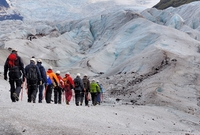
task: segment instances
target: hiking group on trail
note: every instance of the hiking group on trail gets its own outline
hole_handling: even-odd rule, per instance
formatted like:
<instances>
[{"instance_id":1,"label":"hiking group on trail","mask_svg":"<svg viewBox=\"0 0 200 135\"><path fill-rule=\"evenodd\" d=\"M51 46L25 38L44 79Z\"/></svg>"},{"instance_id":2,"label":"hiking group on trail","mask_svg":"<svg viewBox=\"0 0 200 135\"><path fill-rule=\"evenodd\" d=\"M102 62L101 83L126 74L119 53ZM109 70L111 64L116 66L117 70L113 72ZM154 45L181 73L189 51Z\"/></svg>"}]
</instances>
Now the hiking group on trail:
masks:
<instances>
[{"instance_id":1,"label":"hiking group on trail","mask_svg":"<svg viewBox=\"0 0 200 135\"><path fill-rule=\"evenodd\" d=\"M50 66L47 71L45 69L42 64L41 58L36 61L35 57L30 58L30 64L26 65L24 69L24 64L20 56L18 56L16 49L13 49L11 53L6 60L4 66L4 78L7 82L9 75L10 91L10 97L13 102L19 101L20 94L21 92L21 101L23 96L23 89L26 85L27 91L27 98L28 96L27 102L32 103L30 102L36 103L37 95L38 92L38 103L42 103L42 100L45 99L46 103L50 103L54 102L56 104L60 104L64 101L69 106L74 90L75 96L75 106L82 106L85 100L85 106L89 106L89 101L91 100L94 106L101 103L103 99L103 94L104 90L101 84L99 84L99 81L94 79L90 82L86 73L81 80L81 74L79 72L73 80L68 71L63 78L60 74L60 71L53 72L53 68ZM52 101L52 92L54 96Z\"/></svg>"}]
</instances>

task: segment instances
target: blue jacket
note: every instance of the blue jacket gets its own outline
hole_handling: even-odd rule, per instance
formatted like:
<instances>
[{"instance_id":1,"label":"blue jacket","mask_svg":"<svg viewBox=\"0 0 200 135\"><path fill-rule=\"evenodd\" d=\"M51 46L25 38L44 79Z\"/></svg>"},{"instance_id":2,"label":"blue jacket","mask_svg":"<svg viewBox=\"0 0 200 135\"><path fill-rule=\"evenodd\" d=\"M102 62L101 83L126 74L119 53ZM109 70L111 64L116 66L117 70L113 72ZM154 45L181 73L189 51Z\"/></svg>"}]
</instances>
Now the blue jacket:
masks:
<instances>
[{"instance_id":1,"label":"blue jacket","mask_svg":"<svg viewBox=\"0 0 200 135\"><path fill-rule=\"evenodd\" d=\"M38 62L37 65L40 71L42 80L43 83L47 83L47 77L45 68L41 65L42 64Z\"/></svg>"}]
</instances>

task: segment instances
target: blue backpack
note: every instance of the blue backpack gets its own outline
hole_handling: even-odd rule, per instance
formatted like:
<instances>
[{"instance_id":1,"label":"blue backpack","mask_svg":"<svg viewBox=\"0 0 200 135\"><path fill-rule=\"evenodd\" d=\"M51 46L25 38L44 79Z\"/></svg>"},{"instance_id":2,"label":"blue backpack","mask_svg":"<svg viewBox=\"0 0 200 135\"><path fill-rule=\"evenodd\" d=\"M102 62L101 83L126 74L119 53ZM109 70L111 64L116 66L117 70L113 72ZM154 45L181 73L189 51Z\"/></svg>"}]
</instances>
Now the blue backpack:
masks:
<instances>
[{"instance_id":1,"label":"blue backpack","mask_svg":"<svg viewBox=\"0 0 200 135\"><path fill-rule=\"evenodd\" d=\"M50 85L52 84L52 81L48 75L47 76L47 84Z\"/></svg>"}]
</instances>

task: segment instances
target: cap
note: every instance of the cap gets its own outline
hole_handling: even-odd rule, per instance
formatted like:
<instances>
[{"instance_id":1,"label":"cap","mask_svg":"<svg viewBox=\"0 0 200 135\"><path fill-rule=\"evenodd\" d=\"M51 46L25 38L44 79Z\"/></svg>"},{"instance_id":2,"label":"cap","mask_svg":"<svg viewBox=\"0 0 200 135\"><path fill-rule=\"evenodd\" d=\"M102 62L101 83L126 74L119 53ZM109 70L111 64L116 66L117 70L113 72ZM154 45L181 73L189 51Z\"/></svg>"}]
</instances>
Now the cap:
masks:
<instances>
[{"instance_id":1,"label":"cap","mask_svg":"<svg viewBox=\"0 0 200 135\"><path fill-rule=\"evenodd\" d=\"M99 83L99 80L95 81L98 83Z\"/></svg>"},{"instance_id":2,"label":"cap","mask_svg":"<svg viewBox=\"0 0 200 135\"><path fill-rule=\"evenodd\" d=\"M60 71L56 71L56 74L60 74Z\"/></svg>"},{"instance_id":3,"label":"cap","mask_svg":"<svg viewBox=\"0 0 200 135\"><path fill-rule=\"evenodd\" d=\"M42 60L40 59L38 59L37 62L42 62Z\"/></svg>"},{"instance_id":4,"label":"cap","mask_svg":"<svg viewBox=\"0 0 200 135\"><path fill-rule=\"evenodd\" d=\"M50 67L48 69L52 70L53 69L52 66L48 66Z\"/></svg>"},{"instance_id":5,"label":"cap","mask_svg":"<svg viewBox=\"0 0 200 135\"><path fill-rule=\"evenodd\" d=\"M92 80L93 81L95 81L94 77Z\"/></svg>"},{"instance_id":6,"label":"cap","mask_svg":"<svg viewBox=\"0 0 200 135\"><path fill-rule=\"evenodd\" d=\"M33 58L31 58L30 61L34 61L32 62L36 63L36 60Z\"/></svg>"},{"instance_id":7,"label":"cap","mask_svg":"<svg viewBox=\"0 0 200 135\"><path fill-rule=\"evenodd\" d=\"M78 74L76 75L80 77L80 73L76 73Z\"/></svg>"},{"instance_id":8,"label":"cap","mask_svg":"<svg viewBox=\"0 0 200 135\"><path fill-rule=\"evenodd\" d=\"M87 77L87 74L83 75Z\"/></svg>"}]
</instances>

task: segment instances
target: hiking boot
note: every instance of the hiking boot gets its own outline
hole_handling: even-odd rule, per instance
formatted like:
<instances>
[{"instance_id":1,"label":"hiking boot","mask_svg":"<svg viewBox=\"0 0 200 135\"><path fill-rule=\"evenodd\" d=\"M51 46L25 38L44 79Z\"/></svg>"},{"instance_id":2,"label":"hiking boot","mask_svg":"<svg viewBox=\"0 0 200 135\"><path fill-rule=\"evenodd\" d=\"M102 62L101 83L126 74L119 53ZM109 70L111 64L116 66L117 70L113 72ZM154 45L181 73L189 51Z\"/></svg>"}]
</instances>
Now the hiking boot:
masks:
<instances>
[{"instance_id":1,"label":"hiking boot","mask_svg":"<svg viewBox=\"0 0 200 135\"><path fill-rule=\"evenodd\" d=\"M34 104L35 101L35 98L32 94L31 97L31 102L32 100Z\"/></svg>"},{"instance_id":2,"label":"hiking boot","mask_svg":"<svg viewBox=\"0 0 200 135\"><path fill-rule=\"evenodd\" d=\"M66 105L69 105L69 101L66 101Z\"/></svg>"},{"instance_id":3,"label":"hiking boot","mask_svg":"<svg viewBox=\"0 0 200 135\"><path fill-rule=\"evenodd\" d=\"M16 93L13 93L13 97L14 97L16 101L19 101L19 98Z\"/></svg>"}]
</instances>

